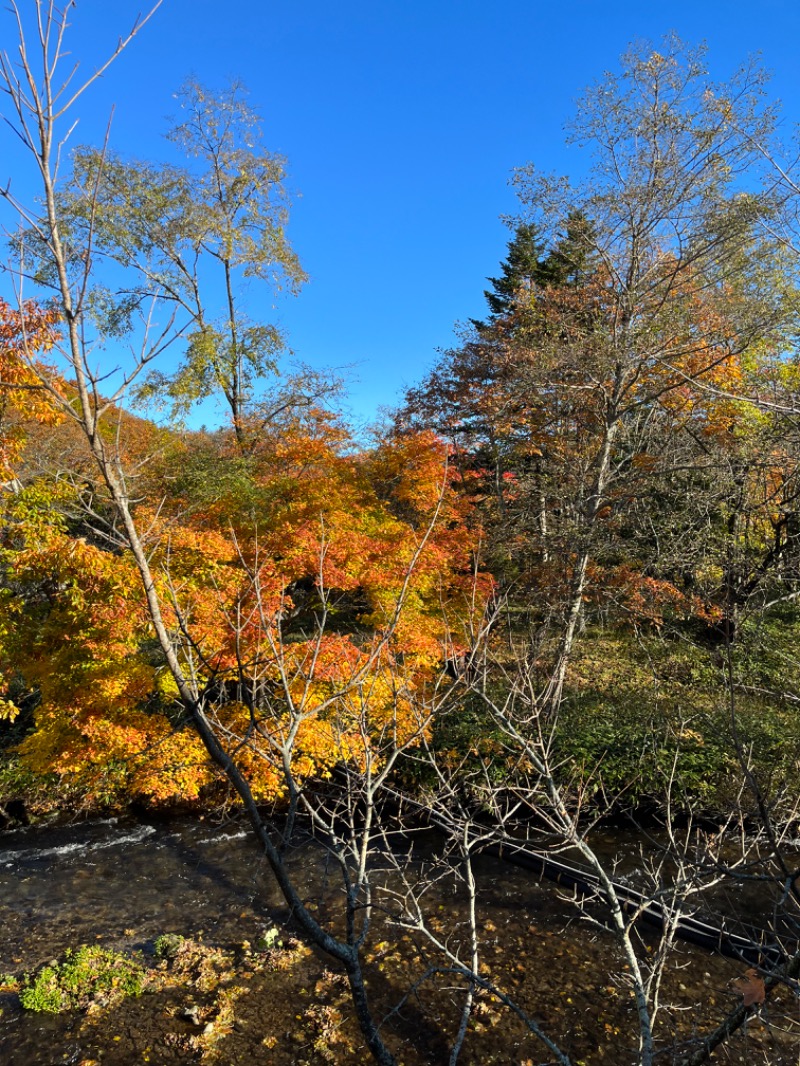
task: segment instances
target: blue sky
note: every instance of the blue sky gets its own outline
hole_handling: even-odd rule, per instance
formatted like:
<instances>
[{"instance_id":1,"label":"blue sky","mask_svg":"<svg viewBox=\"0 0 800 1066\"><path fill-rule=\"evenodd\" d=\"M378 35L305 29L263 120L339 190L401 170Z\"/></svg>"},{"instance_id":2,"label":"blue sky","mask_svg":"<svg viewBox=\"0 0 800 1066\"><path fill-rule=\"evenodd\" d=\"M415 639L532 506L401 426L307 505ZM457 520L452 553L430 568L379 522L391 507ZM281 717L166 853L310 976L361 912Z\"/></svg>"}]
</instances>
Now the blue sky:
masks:
<instances>
[{"instance_id":1,"label":"blue sky","mask_svg":"<svg viewBox=\"0 0 800 1066\"><path fill-rule=\"evenodd\" d=\"M283 323L298 358L317 366L350 367L350 401L357 418L371 419L380 405L393 405L433 364L437 350L454 342L454 322L483 314L485 277L496 272L509 235L498 216L515 212L515 199L507 184L511 169L532 160L545 170L575 173L584 168L579 150L564 146L563 127L582 88L614 67L629 41L674 31L691 43L707 42L712 73L722 79L754 51L773 73L773 94L784 101L787 129L800 117L797 45L800 35L800 7L795 0L706 0L658 4L587 0L542 3L537 0L339 0L283 0L166 0L124 57L85 100L77 142L97 140L114 105L112 143L117 150L142 158L167 158L171 148L161 139L175 106L171 95L189 74L212 87L222 87L231 76L243 79L263 116L267 147L289 157L290 187L300 194L291 213L290 236L311 279L298 298L281 300L273 312L265 292L263 310ZM128 0L77 0L71 50L87 67L130 25L142 5Z\"/></svg>"}]
</instances>

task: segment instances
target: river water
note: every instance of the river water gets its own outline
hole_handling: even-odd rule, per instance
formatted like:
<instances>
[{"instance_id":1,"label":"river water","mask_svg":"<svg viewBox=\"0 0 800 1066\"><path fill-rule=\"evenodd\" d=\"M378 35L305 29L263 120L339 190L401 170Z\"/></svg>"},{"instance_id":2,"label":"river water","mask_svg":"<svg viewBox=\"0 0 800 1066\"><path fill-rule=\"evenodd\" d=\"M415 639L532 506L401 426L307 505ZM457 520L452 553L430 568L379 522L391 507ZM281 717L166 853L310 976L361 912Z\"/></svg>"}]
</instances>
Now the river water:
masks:
<instances>
[{"instance_id":1,"label":"river water","mask_svg":"<svg viewBox=\"0 0 800 1066\"><path fill-rule=\"evenodd\" d=\"M193 1062L289 1064L368 1061L357 1032L347 1018L347 999L323 959L311 952L299 953L287 969L249 973L249 947L266 927L277 926L288 940L288 914L267 865L242 823L189 820L153 825L113 819L53 829L22 829L0 834L0 973L29 973L82 943L141 953L151 963L154 939L171 932L226 950L232 962L227 987L246 971L248 980L223 1039L204 1044L195 1037L198 1015L221 1019L219 992L196 985L151 993L101 1013L49 1015L21 1011L15 994L0 995L0 1062L5 1066L37 1066ZM636 1028L624 964L609 934L587 922L556 888L500 861L487 859L478 862L483 961L492 977L556 1038L577 1063L633 1063ZM387 1015L386 1036L405 1065L446 1062L448 1041L457 1027L460 993L451 979L426 982L410 997L407 992L432 956L424 944L388 925L377 925L371 954L370 988L379 1014ZM739 1000L734 980L744 967L689 946L680 946L665 981L661 1039L678 1043L691 1032L714 1024ZM508 1011L488 1002L481 1004L460 1063L545 1063L545 1054ZM797 1008L787 993L716 1061L782 1066L799 1062L796 1040L778 1032L796 1023ZM299 850L292 859L296 877L323 920L335 920L339 889L310 850ZM443 882L427 891L426 905L434 927L457 940L461 902L452 885ZM621 848L633 864L637 843L629 839ZM645 933L643 957L653 948Z\"/></svg>"}]
</instances>

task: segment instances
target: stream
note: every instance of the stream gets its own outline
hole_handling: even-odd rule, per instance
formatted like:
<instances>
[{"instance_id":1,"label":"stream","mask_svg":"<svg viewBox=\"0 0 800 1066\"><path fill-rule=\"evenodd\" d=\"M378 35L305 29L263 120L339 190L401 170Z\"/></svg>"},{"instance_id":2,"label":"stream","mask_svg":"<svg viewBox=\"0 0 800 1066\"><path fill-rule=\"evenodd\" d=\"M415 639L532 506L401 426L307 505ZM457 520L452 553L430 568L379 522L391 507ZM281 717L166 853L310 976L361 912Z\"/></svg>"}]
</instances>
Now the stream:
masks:
<instances>
[{"instance_id":1,"label":"stream","mask_svg":"<svg viewBox=\"0 0 800 1066\"><path fill-rule=\"evenodd\" d=\"M0 975L30 972L84 943L153 956L153 941L168 932L229 950L239 970L248 962L250 945L266 927L277 926L289 938L289 915L263 857L242 822L219 824L196 819L146 825L120 818L56 828L26 828L0 833ZM219 997L198 985L149 994L98 1015L23 1012L14 993L0 994L0 1062L5 1066L39 1066L150 1063L158 1065L198 1061L232 1064L365 1063L368 1058L352 1025L341 1023L342 1042L323 1029L332 1016L318 1008L346 1014L347 1000L321 957L308 950L282 971L253 973L223 1039L211 1046L199 1044L185 1007L221 1020ZM559 1040L576 1062L625 1064L634 1061L635 1025L624 966L610 937L580 917L562 891L496 859L484 858L477 862L484 961L494 979ZM375 927L372 983L376 1004L390 1017L386 1027L403 1049L403 1064L446 1062L447 1038L457 1027L460 998L451 981L423 987L410 999L405 995L425 960L425 947L406 935L399 948L397 927ZM713 1024L738 1001L733 981L743 966L682 944L665 982L665 1023L675 1041L690 1024ZM482 1004L460 1064L541 1062L542 1052L512 1015ZM338 887L313 853L300 849L291 860L304 892L323 920L335 919ZM768 1028L751 1026L741 1058L718 1058L717 1062L797 1063L797 1040L780 1042ZM430 887L425 900L435 928L458 928L460 899L443 883ZM615 839L624 870L636 866L637 838Z\"/></svg>"}]
</instances>

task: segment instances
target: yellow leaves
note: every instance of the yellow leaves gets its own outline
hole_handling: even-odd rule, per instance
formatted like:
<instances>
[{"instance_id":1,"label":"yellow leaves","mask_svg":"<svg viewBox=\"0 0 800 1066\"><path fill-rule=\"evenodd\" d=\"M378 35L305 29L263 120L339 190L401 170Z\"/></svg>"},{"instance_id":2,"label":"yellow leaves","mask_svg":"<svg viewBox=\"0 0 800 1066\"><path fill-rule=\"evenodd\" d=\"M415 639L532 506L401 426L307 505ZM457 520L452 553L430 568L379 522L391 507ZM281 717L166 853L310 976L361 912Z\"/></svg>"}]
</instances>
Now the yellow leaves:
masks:
<instances>
[{"instance_id":1,"label":"yellow leaves","mask_svg":"<svg viewBox=\"0 0 800 1066\"><path fill-rule=\"evenodd\" d=\"M36 728L18 748L24 765L38 773L67 775L89 795L120 787L135 766L137 758L151 746L156 719L137 710L154 689L155 669L139 652L147 631L144 609L136 592L136 577L129 559L104 551L82 539L71 537L56 523L44 537L33 522L33 535L12 557L19 595L8 606L14 622L3 631L3 656L24 679L25 685L39 689L41 703L35 714ZM29 531L27 522L19 525L21 538Z\"/></svg>"},{"instance_id":2,"label":"yellow leaves","mask_svg":"<svg viewBox=\"0 0 800 1066\"><path fill-rule=\"evenodd\" d=\"M55 338L54 327L59 317L53 312L43 310L31 302L25 303L21 309L15 310L0 297L0 411L9 404L16 416L9 427L7 412L0 423L0 479L5 480L12 476L11 464L18 454L24 438L26 421L55 422L60 416L48 393L41 389L37 370L41 365L37 355L52 348Z\"/></svg>"},{"instance_id":3,"label":"yellow leaves","mask_svg":"<svg viewBox=\"0 0 800 1066\"><path fill-rule=\"evenodd\" d=\"M683 741L687 741L700 747L705 746L705 740L703 736L695 730L687 728L683 728L678 731L678 738Z\"/></svg>"},{"instance_id":4,"label":"yellow leaves","mask_svg":"<svg viewBox=\"0 0 800 1066\"><path fill-rule=\"evenodd\" d=\"M151 717L150 734L146 748L140 753L128 787L132 794L144 796L157 802L175 799L196 799L203 788L212 781L212 770L205 750L198 736L191 730L173 731L164 719Z\"/></svg>"},{"instance_id":5,"label":"yellow leaves","mask_svg":"<svg viewBox=\"0 0 800 1066\"><path fill-rule=\"evenodd\" d=\"M206 506L195 505L188 485L172 502L142 498L136 505L167 626L183 659L208 693L208 714L237 751L237 759L259 800L280 798L287 787L279 750L296 724L290 767L298 779L330 776L336 764L379 767L390 749L422 741L427 725L423 710L425 689L457 642L449 627L482 609L487 583L474 596L469 565L472 536L447 474L444 446L430 434L393 441L372 453L357 455L343 448L340 428L319 424L314 432L289 431L272 441L260 441L249 466L236 473L236 492L223 491ZM39 774L60 773L89 795L132 794L160 803L174 797L195 798L215 780L204 749L191 729L175 729L167 717L180 702L177 687L152 632L139 574L130 555L74 533L61 515L75 511L74 496L62 502L29 489L11 502L19 537L5 552L18 584L0 627L3 659L42 695L34 730L19 748L24 764ZM147 452L148 431L136 426L136 447ZM176 452L176 464L187 466L192 443ZM176 467L168 473L178 482L184 471ZM442 519L427 529L438 507ZM16 712L0 704L0 717Z\"/></svg>"},{"instance_id":6,"label":"yellow leaves","mask_svg":"<svg viewBox=\"0 0 800 1066\"><path fill-rule=\"evenodd\" d=\"M0 720L12 722L16 719L20 712L18 707L11 701L0 697Z\"/></svg>"}]
</instances>

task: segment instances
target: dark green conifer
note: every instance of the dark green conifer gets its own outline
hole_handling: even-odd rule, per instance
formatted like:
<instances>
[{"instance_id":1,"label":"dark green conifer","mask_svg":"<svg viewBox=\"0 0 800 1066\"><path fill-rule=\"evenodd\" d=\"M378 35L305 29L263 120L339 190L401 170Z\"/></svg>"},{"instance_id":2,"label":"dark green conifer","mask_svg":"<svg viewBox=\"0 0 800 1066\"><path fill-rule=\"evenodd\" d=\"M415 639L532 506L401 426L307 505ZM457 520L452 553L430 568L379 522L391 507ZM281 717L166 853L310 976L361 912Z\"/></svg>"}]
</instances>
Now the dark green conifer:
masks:
<instances>
[{"instance_id":1,"label":"dark green conifer","mask_svg":"<svg viewBox=\"0 0 800 1066\"><path fill-rule=\"evenodd\" d=\"M507 257L501 264L501 276L488 278L492 288L484 291L490 314L488 320L471 320L480 335L502 321L508 323L513 315L518 316L538 288L578 285L590 269L592 260L592 226L581 211L573 211L567 218L564 233L550 251L532 223L519 223L508 245Z\"/></svg>"},{"instance_id":2,"label":"dark green conifer","mask_svg":"<svg viewBox=\"0 0 800 1066\"><path fill-rule=\"evenodd\" d=\"M563 235L538 267L537 283L543 287L553 287L576 286L582 282L593 267L594 234L592 225L583 212L578 210L569 212Z\"/></svg>"},{"instance_id":3,"label":"dark green conifer","mask_svg":"<svg viewBox=\"0 0 800 1066\"><path fill-rule=\"evenodd\" d=\"M520 223L508 245L507 257L501 265L502 276L487 279L493 288L484 291L490 312L489 321L471 320L479 333L486 330L499 319L506 318L518 308L521 294L532 291L534 287L542 284L542 258L546 245L539 237L534 226L527 223Z\"/></svg>"}]
</instances>

